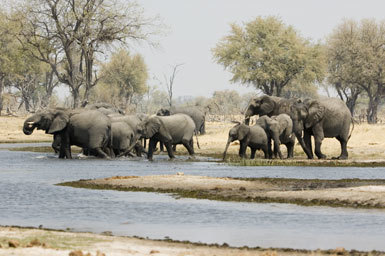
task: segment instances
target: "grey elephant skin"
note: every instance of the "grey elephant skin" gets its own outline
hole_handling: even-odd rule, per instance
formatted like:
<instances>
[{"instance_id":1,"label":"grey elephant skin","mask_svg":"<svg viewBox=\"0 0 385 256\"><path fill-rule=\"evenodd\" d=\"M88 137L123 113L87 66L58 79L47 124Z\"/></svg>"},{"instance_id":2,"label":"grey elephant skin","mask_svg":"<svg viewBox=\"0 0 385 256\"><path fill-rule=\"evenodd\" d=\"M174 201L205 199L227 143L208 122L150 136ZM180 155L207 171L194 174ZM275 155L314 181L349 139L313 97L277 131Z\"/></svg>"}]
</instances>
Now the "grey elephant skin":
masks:
<instances>
[{"instance_id":1,"label":"grey elephant skin","mask_svg":"<svg viewBox=\"0 0 385 256\"><path fill-rule=\"evenodd\" d=\"M279 156L282 160L282 154L280 149L280 145L283 144L287 147L287 158L292 158L293 156L295 140L295 136L293 132L293 124L292 120L289 115L285 114L278 114L280 115L270 117L265 115L260 117L256 122L256 124L262 127L265 131L268 138L268 152L269 158L272 158L271 139L274 143L274 153L275 157Z\"/></svg>"},{"instance_id":2,"label":"grey elephant skin","mask_svg":"<svg viewBox=\"0 0 385 256\"><path fill-rule=\"evenodd\" d=\"M191 106L193 107L172 107L169 109L163 108L159 110L158 109L157 115L160 116L169 116L175 114L182 113L190 116L193 120L195 124L197 133L204 134L206 133L205 128L205 113L202 111L197 107Z\"/></svg>"},{"instance_id":3,"label":"grey elephant skin","mask_svg":"<svg viewBox=\"0 0 385 256\"><path fill-rule=\"evenodd\" d=\"M151 160L153 159L153 154L155 147L158 142L163 142L166 147L168 155L171 159L175 157L172 149L172 145L183 144L188 151L190 155L194 155L193 140L193 136L195 132L195 126L194 122L191 117L185 114L176 114L169 116L152 116L147 119L140 124L140 129L143 137L150 139L149 143L148 154L148 159Z\"/></svg>"},{"instance_id":4,"label":"grey elephant skin","mask_svg":"<svg viewBox=\"0 0 385 256\"><path fill-rule=\"evenodd\" d=\"M247 147L250 147L251 151L250 159L254 159L255 155L257 149L261 149L264 153L264 158L268 158L268 139L266 134L263 128L258 125L250 126L243 124L239 123L231 128L229 132L228 140L223 154L223 160L225 160L226 154L230 143L238 139L240 143L239 156L244 159Z\"/></svg>"},{"instance_id":5,"label":"grey elephant skin","mask_svg":"<svg viewBox=\"0 0 385 256\"><path fill-rule=\"evenodd\" d=\"M313 158L312 146L311 141L311 136L314 136L315 146L315 153L318 158L323 159L327 157L321 151L322 142L324 138L336 138L340 143L341 149L341 153L336 159L348 159L347 143L351 135L352 130L350 128L352 124L354 129L353 119L349 110L346 105L342 100L335 98L326 98L321 100L307 99L302 102L296 102L292 108L292 115L294 130L302 128L304 129L304 141L306 146L309 150L308 154L308 158Z\"/></svg>"},{"instance_id":6,"label":"grey elephant skin","mask_svg":"<svg viewBox=\"0 0 385 256\"><path fill-rule=\"evenodd\" d=\"M52 134L60 140L59 158L72 158L70 145L74 145L88 149L93 152L99 157L106 158L110 155L112 139L111 138L111 122L109 118L101 112L94 110L71 110L61 109L57 109L45 110L37 113L26 119L23 126L23 132L27 135L32 134L35 128L39 130L45 130L47 134Z\"/></svg>"},{"instance_id":7,"label":"grey elephant skin","mask_svg":"<svg viewBox=\"0 0 385 256\"><path fill-rule=\"evenodd\" d=\"M124 114L124 113L125 112L111 104L103 102L98 102L100 103L95 103L88 105L85 106L85 109L94 110L98 110L103 113L107 115L115 113Z\"/></svg>"},{"instance_id":8,"label":"grey elephant skin","mask_svg":"<svg viewBox=\"0 0 385 256\"><path fill-rule=\"evenodd\" d=\"M262 116L266 115L270 117L272 116L276 116L280 114L291 114L291 107L299 100L295 98L291 99L287 99L279 97L264 95L264 96L253 98L250 102L245 112L245 124L249 124L250 117L256 115Z\"/></svg>"},{"instance_id":9,"label":"grey elephant skin","mask_svg":"<svg viewBox=\"0 0 385 256\"><path fill-rule=\"evenodd\" d=\"M142 135L138 130L139 124L148 117L147 116L147 115L142 114L128 115L124 115L117 113L107 115L110 117L111 121L113 124L117 122L122 122L126 123L133 132L134 137L133 140L135 143L134 147L137 156L141 156L142 151L143 152L147 153L144 149L145 145L145 139L142 147L142 144L137 141L141 139ZM120 137L115 138L115 140L120 139L124 140L124 136ZM130 145L129 149L125 150L127 154L132 148ZM122 131L121 134L125 134Z\"/></svg>"},{"instance_id":10,"label":"grey elephant skin","mask_svg":"<svg viewBox=\"0 0 385 256\"><path fill-rule=\"evenodd\" d=\"M115 156L119 156L129 154L130 150L134 148L137 141L134 131L128 124L122 121L116 121L118 122L113 122L111 123L112 135L112 147Z\"/></svg>"}]
</instances>

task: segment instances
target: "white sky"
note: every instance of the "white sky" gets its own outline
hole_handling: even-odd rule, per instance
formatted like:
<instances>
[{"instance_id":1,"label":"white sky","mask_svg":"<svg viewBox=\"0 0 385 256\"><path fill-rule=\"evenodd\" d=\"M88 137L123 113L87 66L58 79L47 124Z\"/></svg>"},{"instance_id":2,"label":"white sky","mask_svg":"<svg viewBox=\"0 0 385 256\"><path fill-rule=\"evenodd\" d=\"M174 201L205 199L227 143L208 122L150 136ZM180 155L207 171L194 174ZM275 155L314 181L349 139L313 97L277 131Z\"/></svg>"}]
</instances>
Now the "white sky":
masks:
<instances>
[{"instance_id":1,"label":"white sky","mask_svg":"<svg viewBox=\"0 0 385 256\"><path fill-rule=\"evenodd\" d=\"M174 82L174 93L176 97L185 95L210 97L215 90L235 89L242 93L248 92L253 90L244 86L230 83L231 74L213 61L211 51L220 39L228 33L230 28L229 24L235 22L239 24L252 20L258 16L274 15L280 17L285 24L291 25L303 36L316 41L322 40L345 18L351 18L358 20L365 18L375 18L379 20L385 19L385 1L377 0L261 0L136 0L144 9L147 16L160 15L165 25L169 27L169 33L160 40L161 49L151 49L146 46L136 47L135 50L144 55L151 77L155 76L162 81L164 75L170 76L173 64L184 63ZM150 85L155 85L156 81L150 81Z\"/></svg>"}]
</instances>

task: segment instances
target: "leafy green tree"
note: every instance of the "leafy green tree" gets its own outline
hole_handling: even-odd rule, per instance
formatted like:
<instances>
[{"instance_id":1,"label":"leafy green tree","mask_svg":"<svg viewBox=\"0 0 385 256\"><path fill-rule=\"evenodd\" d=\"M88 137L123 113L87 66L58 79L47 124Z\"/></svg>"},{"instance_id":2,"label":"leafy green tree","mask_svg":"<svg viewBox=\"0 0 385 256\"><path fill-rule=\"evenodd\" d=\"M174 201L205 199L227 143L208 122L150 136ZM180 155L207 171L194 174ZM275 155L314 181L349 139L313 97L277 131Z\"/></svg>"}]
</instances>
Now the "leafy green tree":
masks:
<instances>
[{"instance_id":1,"label":"leafy green tree","mask_svg":"<svg viewBox=\"0 0 385 256\"><path fill-rule=\"evenodd\" d=\"M142 56L138 54L131 56L128 51L124 49L121 49L113 54L109 62L103 65L100 74L102 81L101 86L106 88L109 92L108 92L115 105L120 105L121 108L126 109L131 102L133 95L142 95L146 93L148 89L147 81L148 79L148 74L147 67Z\"/></svg>"},{"instance_id":2,"label":"leafy green tree","mask_svg":"<svg viewBox=\"0 0 385 256\"><path fill-rule=\"evenodd\" d=\"M360 31L358 23L352 20L346 20L336 28L327 39L328 80L328 81L334 88L337 92L340 98L345 101L353 116L358 97L363 93L363 88L359 86L361 67L359 67L361 60L357 59L360 46Z\"/></svg>"},{"instance_id":3,"label":"leafy green tree","mask_svg":"<svg viewBox=\"0 0 385 256\"><path fill-rule=\"evenodd\" d=\"M302 83L311 83L322 80L324 76L326 63L322 46L318 44L313 44L303 38L290 26L285 25L281 20L275 17L270 16L265 18L259 17L249 23L245 23L243 27L236 24L232 24L230 34L222 39L213 50L213 56L217 63L222 65L233 74L231 82L251 85L269 95L281 96L283 91L284 87L295 81Z\"/></svg>"},{"instance_id":4,"label":"leafy green tree","mask_svg":"<svg viewBox=\"0 0 385 256\"><path fill-rule=\"evenodd\" d=\"M350 108L354 107L358 98L362 91L366 93L369 99L367 114L367 119L368 123L376 123L378 108L382 99L384 99L385 95L385 21L377 22L373 19L364 19L359 22L351 20L346 20L339 25L335 29L328 39L328 57L329 81L335 86L338 93L346 98L347 104Z\"/></svg>"}]
</instances>

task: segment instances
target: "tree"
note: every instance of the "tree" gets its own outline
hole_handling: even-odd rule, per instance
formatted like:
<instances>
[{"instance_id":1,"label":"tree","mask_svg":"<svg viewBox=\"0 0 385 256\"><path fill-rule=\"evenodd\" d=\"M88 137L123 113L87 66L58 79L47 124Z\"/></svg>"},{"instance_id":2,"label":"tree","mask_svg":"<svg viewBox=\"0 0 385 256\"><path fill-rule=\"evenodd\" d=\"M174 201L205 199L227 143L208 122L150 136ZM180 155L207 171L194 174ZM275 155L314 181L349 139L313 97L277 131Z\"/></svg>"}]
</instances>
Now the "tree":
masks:
<instances>
[{"instance_id":1,"label":"tree","mask_svg":"<svg viewBox=\"0 0 385 256\"><path fill-rule=\"evenodd\" d=\"M285 25L282 21L275 17L270 16L266 18L259 17L254 20L246 24L242 27L232 23L230 34L222 39L213 50L213 56L217 63L222 65L233 74L231 82L239 82L247 85L251 85L269 95L281 96L284 87L288 85L294 81L298 82L309 83L316 81L322 81L324 76L325 60L322 47L318 44L312 44L307 40L299 36L297 32L290 26Z\"/></svg>"},{"instance_id":2,"label":"tree","mask_svg":"<svg viewBox=\"0 0 385 256\"><path fill-rule=\"evenodd\" d=\"M49 64L60 82L69 86L73 99L73 107L79 106L81 101L87 101L91 90L99 80L96 76L95 64L97 53L101 53L109 46L114 43L126 44L129 40L142 41L148 41L150 35L155 32L154 20L144 18L143 13L134 2L120 2L112 0L29 0L18 8L17 19L22 27L22 32L18 35L21 41L34 48L33 54L39 60ZM80 95L82 87L84 94Z\"/></svg>"},{"instance_id":3,"label":"tree","mask_svg":"<svg viewBox=\"0 0 385 256\"><path fill-rule=\"evenodd\" d=\"M143 95L148 89L147 83L148 75L147 67L142 56L138 54L131 56L128 51L124 49L121 49L113 54L109 62L103 65L100 73L102 78L102 82L101 86L106 87L110 90L111 99L115 101L117 100L120 102L110 102L117 105L119 104L121 108L126 109L131 102L133 95Z\"/></svg>"},{"instance_id":4,"label":"tree","mask_svg":"<svg viewBox=\"0 0 385 256\"><path fill-rule=\"evenodd\" d=\"M359 76L360 71L360 61L357 57L360 46L360 33L358 24L352 20L346 20L334 30L332 34L328 37L327 44L328 75L328 81L334 88L337 92L340 98L345 101L352 115L354 115L354 112L358 96L362 94L363 88L358 84L361 79Z\"/></svg>"},{"instance_id":5,"label":"tree","mask_svg":"<svg viewBox=\"0 0 385 256\"><path fill-rule=\"evenodd\" d=\"M385 94L385 21L377 22L373 19L363 19L358 23L352 20L346 20L339 25L328 38L329 81L334 84L341 97L345 97L347 103L350 108L354 107L358 98L362 91L365 91L369 99L367 118L368 123L376 123L378 107Z\"/></svg>"},{"instance_id":6,"label":"tree","mask_svg":"<svg viewBox=\"0 0 385 256\"><path fill-rule=\"evenodd\" d=\"M164 76L165 84L166 85L167 93L168 95L167 100L169 107L173 107L172 106L173 91L174 81L179 70L177 69L180 67L185 64L178 64L174 66L173 65L172 74L168 77L167 78L165 74Z\"/></svg>"}]
</instances>

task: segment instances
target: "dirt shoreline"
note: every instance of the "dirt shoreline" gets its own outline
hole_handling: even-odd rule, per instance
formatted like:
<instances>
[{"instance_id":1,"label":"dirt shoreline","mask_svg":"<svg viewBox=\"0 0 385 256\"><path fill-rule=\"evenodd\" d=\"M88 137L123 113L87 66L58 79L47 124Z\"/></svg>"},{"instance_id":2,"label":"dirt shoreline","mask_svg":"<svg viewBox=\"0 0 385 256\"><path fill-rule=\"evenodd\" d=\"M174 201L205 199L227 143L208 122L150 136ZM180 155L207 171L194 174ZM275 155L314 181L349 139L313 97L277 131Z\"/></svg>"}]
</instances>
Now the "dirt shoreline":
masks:
<instances>
[{"instance_id":1,"label":"dirt shoreline","mask_svg":"<svg viewBox=\"0 0 385 256\"><path fill-rule=\"evenodd\" d=\"M164 256L162 255L175 256L190 255L209 256L213 255L222 256L231 256L240 255L247 256L252 255L271 256L282 255L286 256L303 255L385 255L385 252L374 251L366 252L358 251L354 250L348 251L343 248L338 248L327 250L307 250L279 248L253 248L243 247L241 248L231 247L225 244L221 245L214 244L212 245L184 242L186 241L155 240L132 237L124 237L87 233L44 229L0 226L0 256L17 255L40 256L65 256L72 255L77 256L81 255L98 256L103 256L149 255Z\"/></svg>"},{"instance_id":2,"label":"dirt shoreline","mask_svg":"<svg viewBox=\"0 0 385 256\"><path fill-rule=\"evenodd\" d=\"M385 180L361 180L357 179L339 180L313 180L291 179L259 178L246 179L226 178L219 178L200 176L184 175L180 173L175 175L135 176L121 176L99 179L77 181L61 183L57 185L93 189L104 189L126 191L140 191L166 193L171 193L179 197L205 199L227 201L235 201L265 203L289 203L307 206L322 206L341 207L385 209Z\"/></svg>"}]
</instances>

